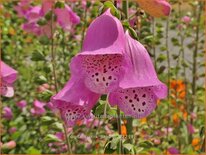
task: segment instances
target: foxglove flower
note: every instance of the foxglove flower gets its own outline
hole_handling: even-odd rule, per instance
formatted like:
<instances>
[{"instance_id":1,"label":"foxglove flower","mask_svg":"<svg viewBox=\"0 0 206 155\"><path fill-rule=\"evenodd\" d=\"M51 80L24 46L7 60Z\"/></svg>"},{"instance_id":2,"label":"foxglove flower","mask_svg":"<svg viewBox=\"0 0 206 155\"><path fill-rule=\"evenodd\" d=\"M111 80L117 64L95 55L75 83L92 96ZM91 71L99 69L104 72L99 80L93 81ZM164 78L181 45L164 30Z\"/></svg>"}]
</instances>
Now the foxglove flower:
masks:
<instances>
[{"instance_id":1,"label":"foxglove flower","mask_svg":"<svg viewBox=\"0 0 206 155\"><path fill-rule=\"evenodd\" d=\"M22 100L16 103L16 105L21 109L25 108L27 104L28 103L24 100Z\"/></svg>"},{"instance_id":2,"label":"foxglove flower","mask_svg":"<svg viewBox=\"0 0 206 155\"><path fill-rule=\"evenodd\" d=\"M72 26L80 23L80 19L75 12L73 12L71 8L67 5L66 4L64 8L56 8L55 10L55 14L57 17L57 23L65 30L71 30L71 28Z\"/></svg>"},{"instance_id":3,"label":"foxglove flower","mask_svg":"<svg viewBox=\"0 0 206 155\"><path fill-rule=\"evenodd\" d=\"M82 79L72 77L66 84L65 86L59 93L52 97L51 102L53 103L54 107L60 111L62 119L66 122L68 126L73 126L78 120L82 120L88 116L89 116L90 112L93 107L97 102L100 96L100 95L97 94L90 91L85 85Z\"/></svg>"},{"instance_id":4,"label":"foxglove flower","mask_svg":"<svg viewBox=\"0 0 206 155\"><path fill-rule=\"evenodd\" d=\"M82 51L73 58L70 65L71 73L75 76L79 76L84 77L84 81L87 87L92 91L99 94L105 94L112 91L117 88L120 79L124 71L124 66L126 65L124 61L123 51L125 46L124 30L119 20L115 17L111 15L110 10L107 10L105 13L95 19L88 28L87 33L84 40L83 45Z\"/></svg>"},{"instance_id":5,"label":"foxglove flower","mask_svg":"<svg viewBox=\"0 0 206 155\"><path fill-rule=\"evenodd\" d=\"M3 110L3 118L8 119L6 120L11 120L13 117L13 113L10 107L4 107Z\"/></svg>"},{"instance_id":6,"label":"foxglove flower","mask_svg":"<svg viewBox=\"0 0 206 155\"><path fill-rule=\"evenodd\" d=\"M181 19L183 23L188 24L191 22L191 18L188 16L183 16L185 17L181 17L183 18Z\"/></svg>"},{"instance_id":7,"label":"foxglove flower","mask_svg":"<svg viewBox=\"0 0 206 155\"><path fill-rule=\"evenodd\" d=\"M45 105L46 104L37 100L36 99L33 103L33 107L30 111L33 116L39 116L43 115L46 111L44 108Z\"/></svg>"},{"instance_id":8,"label":"foxglove flower","mask_svg":"<svg viewBox=\"0 0 206 155\"><path fill-rule=\"evenodd\" d=\"M142 9L149 14L154 17L158 17L169 16L171 9L171 5L165 0L137 0L137 2Z\"/></svg>"},{"instance_id":9,"label":"foxglove flower","mask_svg":"<svg viewBox=\"0 0 206 155\"><path fill-rule=\"evenodd\" d=\"M17 71L10 67L2 61L0 61L0 76L1 80L0 87L0 94L6 97L12 97L14 94L13 83L16 81L17 77Z\"/></svg>"},{"instance_id":10,"label":"foxglove flower","mask_svg":"<svg viewBox=\"0 0 206 155\"><path fill-rule=\"evenodd\" d=\"M25 17L27 13L31 8L30 1L32 0L20 0L18 3L18 5L14 7L15 11L17 11L17 15L20 17Z\"/></svg>"},{"instance_id":11,"label":"foxglove flower","mask_svg":"<svg viewBox=\"0 0 206 155\"><path fill-rule=\"evenodd\" d=\"M147 116L155 109L156 105L157 99L163 98L167 96L167 87L163 83L158 80L156 73L151 60L147 51L142 44L135 40L129 36L128 32L126 32L126 37L127 43L125 52L125 56L130 58L131 65L129 71L128 69L119 85L119 89L109 94L109 101L112 106L116 105L127 115L137 118L142 118Z\"/></svg>"}]
</instances>

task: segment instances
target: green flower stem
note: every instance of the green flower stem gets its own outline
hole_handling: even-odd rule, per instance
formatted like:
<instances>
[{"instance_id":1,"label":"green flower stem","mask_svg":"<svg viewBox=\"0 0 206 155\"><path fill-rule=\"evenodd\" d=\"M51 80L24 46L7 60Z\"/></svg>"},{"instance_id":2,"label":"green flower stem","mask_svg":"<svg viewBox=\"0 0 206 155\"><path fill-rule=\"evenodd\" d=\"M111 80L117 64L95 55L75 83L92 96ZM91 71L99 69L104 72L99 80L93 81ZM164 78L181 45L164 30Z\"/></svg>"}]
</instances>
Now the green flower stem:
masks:
<instances>
[{"instance_id":1,"label":"green flower stem","mask_svg":"<svg viewBox=\"0 0 206 155\"><path fill-rule=\"evenodd\" d=\"M157 66L156 57L156 53L155 40L155 29L156 25L155 18L153 18L152 23L152 27L153 41L152 45L153 53L154 58L153 56L155 66L155 70L157 70Z\"/></svg>"},{"instance_id":2,"label":"green flower stem","mask_svg":"<svg viewBox=\"0 0 206 155\"><path fill-rule=\"evenodd\" d=\"M193 60L192 75L193 75L192 82L192 101L190 109L191 113L192 112L194 108L194 104L196 99L196 89L197 73L197 58L199 43L199 37L200 25L199 27L201 19L201 14L203 7L204 6L202 2L199 2L199 9L195 9L199 12L197 12L197 18L196 16L197 21L196 25L195 40L195 48L193 54ZM191 117L190 122L192 126L193 122L192 118ZM190 137L190 143L192 140L192 134Z\"/></svg>"},{"instance_id":3,"label":"green flower stem","mask_svg":"<svg viewBox=\"0 0 206 155\"><path fill-rule=\"evenodd\" d=\"M119 145L119 152L117 153L122 154L124 153L123 150L122 138L121 133L122 133L121 128L121 116L119 107L117 107L117 122L118 128L118 132L120 136Z\"/></svg>"},{"instance_id":4,"label":"green flower stem","mask_svg":"<svg viewBox=\"0 0 206 155\"><path fill-rule=\"evenodd\" d=\"M58 90L57 79L55 68L56 70L55 54L56 56L54 48L54 39L53 24L53 18L54 20L53 16L54 16L53 14L54 10L54 6L52 6L52 11L51 26L51 53L52 61L51 59L52 66L52 70L54 81L55 87L55 91L57 94ZM68 153L71 154L71 150L69 142L67 136L67 132L65 124L63 123L64 128L64 132L67 146Z\"/></svg>"},{"instance_id":5,"label":"green flower stem","mask_svg":"<svg viewBox=\"0 0 206 155\"><path fill-rule=\"evenodd\" d=\"M67 150L68 154L72 154L72 152L71 148L68 138L67 134L68 136L67 129L67 128L65 124L63 123L64 130L66 142L67 146Z\"/></svg>"},{"instance_id":6,"label":"green flower stem","mask_svg":"<svg viewBox=\"0 0 206 155\"><path fill-rule=\"evenodd\" d=\"M127 118L127 122L126 126L127 132L128 135L132 135L133 126L132 128L133 119L134 118L131 117ZM129 16L128 15L128 0L126 0L122 2L122 9L125 15L125 19L127 20ZM132 143L132 139L130 137L129 139L130 143Z\"/></svg>"},{"instance_id":7,"label":"green flower stem","mask_svg":"<svg viewBox=\"0 0 206 155\"><path fill-rule=\"evenodd\" d=\"M169 140L169 133L168 129L170 124L170 60L169 45L169 35L168 37L169 29L169 18L168 16L166 23L166 28L165 37L166 41L165 39L166 50L167 60L168 71L167 75L168 74L167 78L168 92L168 108L167 108L168 110L167 115L168 113L167 117L168 119L167 126L167 132L166 137L168 142Z\"/></svg>"}]
</instances>

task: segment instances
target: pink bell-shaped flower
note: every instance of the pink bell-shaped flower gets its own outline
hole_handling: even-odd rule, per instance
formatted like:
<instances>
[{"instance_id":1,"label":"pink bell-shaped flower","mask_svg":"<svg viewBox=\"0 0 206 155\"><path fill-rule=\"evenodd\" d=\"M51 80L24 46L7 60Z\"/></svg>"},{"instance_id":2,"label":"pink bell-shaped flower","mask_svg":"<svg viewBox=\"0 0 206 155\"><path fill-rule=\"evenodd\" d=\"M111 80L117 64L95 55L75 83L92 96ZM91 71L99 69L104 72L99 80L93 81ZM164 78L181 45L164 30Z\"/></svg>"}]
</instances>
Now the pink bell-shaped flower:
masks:
<instances>
[{"instance_id":1,"label":"pink bell-shaped flower","mask_svg":"<svg viewBox=\"0 0 206 155\"><path fill-rule=\"evenodd\" d=\"M88 116L89 116L90 112L93 107L97 102L100 96L101 95L92 92L86 87L82 79L72 77L67 83L64 87L59 93L52 97L51 102L52 102L54 107L60 111L62 119L66 122L68 126L73 126L78 120L82 120Z\"/></svg>"},{"instance_id":2,"label":"pink bell-shaped flower","mask_svg":"<svg viewBox=\"0 0 206 155\"><path fill-rule=\"evenodd\" d=\"M0 94L6 97L12 97L14 94L13 83L16 81L17 77L17 71L10 67L2 61L0 63L0 75L1 81L0 86L1 90L0 88Z\"/></svg>"},{"instance_id":3,"label":"pink bell-shaped flower","mask_svg":"<svg viewBox=\"0 0 206 155\"><path fill-rule=\"evenodd\" d=\"M124 72L125 61L124 60L123 51L125 47L125 43L124 32L121 22L115 17L111 14L109 8L105 13L95 19L90 25L88 29L83 43L83 47L80 53L75 56L72 60L70 65L71 71L74 76L80 76L84 77L84 81L86 86L92 91L99 94L105 94L114 90L118 87L119 80Z\"/></svg>"},{"instance_id":4,"label":"pink bell-shaped flower","mask_svg":"<svg viewBox=\"0 0 206 155\"><path fill-rule=\"evenodd\" d=\"M137 118L142 118L148 116L155 108L157 99L167 97L167 87L163 83L159 81L154 68L151 60L147 51L142 44L130 37L127 31L125 35L126 37L127 43L125 51L125 57L129 57L131 65L129 70L125 74L119 85L119 89L109 94L109 101L111 105L116 105L127 115Z\"/></svg>"}]
</instances>

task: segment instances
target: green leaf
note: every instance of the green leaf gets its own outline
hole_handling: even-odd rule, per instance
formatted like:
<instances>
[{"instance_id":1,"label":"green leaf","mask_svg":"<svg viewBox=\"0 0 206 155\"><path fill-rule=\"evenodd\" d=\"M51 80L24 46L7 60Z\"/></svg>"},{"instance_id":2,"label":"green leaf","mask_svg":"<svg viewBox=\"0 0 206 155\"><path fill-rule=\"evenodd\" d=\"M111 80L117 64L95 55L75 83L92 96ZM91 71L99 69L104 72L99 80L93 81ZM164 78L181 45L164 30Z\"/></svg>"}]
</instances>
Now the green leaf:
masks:
<instances>
[{"instance_id":1,"label":"green leaf","mask_svg":"<svg viewBox=\"0 0 206 155\"><path fill-rule=\"evenodd\" d=\"M46 36L41 36L39 40L40 43L44 45L49 45L50 43L50 41L48 37Z\"/></svg>"},{"instance_id":2,"label":"green leaf","mask_svg":"<svg viewBox=\"0 0 206 155\"><path fill-rule=\"evenodd\" d=\"M65 8L65 6L63 2L58 1L57 3L56 1L55 8Z\"/></svg>"},{"instance_id":3,"label":"green leaf","mask_svg":"<svg viewBox=\"0 0 206 155\"><path fill-rule=\"evenodd\" d=\"M47 21L51 20L52 15L52 11L50 11L46 13L45 18Z\"/></svg>"},{"instance_id":4,"label":"green leaf","mask_svg":"<svg viewBox=\"0 0 206 155\"><path fill-rule=\"evenodd\" d=\"M47 24L47 20L43 18L41 18L41 19L37 21L37 24L41 26L43 26Z\"/></svg>"},{"instance_id":5,"label":"green leaf","mask_svg":"<svg viewBox=\"0 0 206 155\"><path fill-rule=\"evenodd\" d=\"M26 150L26 154L41 154L41 152L42 151L38 150L32 146L30 147Z\"/></svg>"},{"instance_id":6,"label":"green leaf","mask_svg":"<svg viewBox=\"0 0 206 155\"><path fill-rule=\"evenodd\" d=\"M42 116L44 117L41 117L42 124L44 125L48 125L54 122L54 121L51 117L47 116Z\"/></svg>"},{"instance_id":7,"label":"green leaf","mask_svg":"<svg viewBox=\"0 0 206 155\"><path fill-rule=\"evenodd\" d=\"M63 131L63 127L62 123L56 122L52 124L51 127L53 130L59 131Z\"/></svg>"},{"instance_id":8,"label":"green leaf","mask_svg":"<svg viewBox=\"0 0 206 155\"><path fill-rule=\"evenodd\" d=\"M44 138L44 141L48 143L55 142L60 142L61 140L54 135L53 134L49 134L45 136L47 137Z\"/></svg>"},{"instance_id":9,"label":"green leaf","mask_svg":"<svg viewBox=\"0 0 206 155\"><path fill-rule=\"evenodd\" d=\"M101 104L96 107L95 111L95 115L98 116L104 114L104 111L106 102L102 102ZM110 108L108 104L107 106L107 110L108 112Z\"/></svg>"},{"instance_id":10,"label":"green leaf","mask_svg":"<svg viewBox=\"0 0 206 155\"><path fill-rule=\"evenodd\" d=\"M123 147L127 149L129 151L131 151L132 150L134 146L132 144L126 143L127 144L123 144Z\"/></svg>"},{"instance_id":11,"label":"green leaf","mask_svg":"<svg viewBox=\"0 0 206 155\"><path fill-rule=\"evenodd\" d=\"M46 83L47 83L47 81L46 77L45 77L42 75L35 77L34 81L36 81L34 82L40 85Z\"/></svg>"},{"instance_id":12,"label":"green leaf","mask_svg":"<svg viewBox=\"0 0 206 155\"><path fill-rule=\"evenodd\" d=\"M110 8L111 12L111 14L112 14L118 18L119 20L121 17L121 16L118 10L111 1L106 1L105 3L104 1L104 6L103 11L104 11Z\"/></svg>"},{"instance_id":13,"label":"green leaf","mask_svg":"<svg viewBox=\"0 0 206 155\"><path fill-rule=\"evenodd\" d=\"M49 90L46 90L44 91L43 92L39 94L38 98L42 100L47 102L47 100L48 102L53 95L53 92Z\"/></svg>"},{"instance_id":14,"label":"green leaf","mask_svg":"<svg viewBox=\"0 0 206 155\"><path fill-rule=\"evenodd\" d=\"M45 59L45 57L43 53L39 51L35 50L32 54L31 60L34 61L44 61Z\"/></svg>"},{"instance_id":15,"label":"green leaf","mask_svg":"<svg viewBox=\"0 0 206 155\"><path fill-rule=\"evenodd\" d=\"M167 55L161 54L160 54L157 59L156 61L158 62L162 62L167 59L166 56Z\"/></svg>"}]
</instances>

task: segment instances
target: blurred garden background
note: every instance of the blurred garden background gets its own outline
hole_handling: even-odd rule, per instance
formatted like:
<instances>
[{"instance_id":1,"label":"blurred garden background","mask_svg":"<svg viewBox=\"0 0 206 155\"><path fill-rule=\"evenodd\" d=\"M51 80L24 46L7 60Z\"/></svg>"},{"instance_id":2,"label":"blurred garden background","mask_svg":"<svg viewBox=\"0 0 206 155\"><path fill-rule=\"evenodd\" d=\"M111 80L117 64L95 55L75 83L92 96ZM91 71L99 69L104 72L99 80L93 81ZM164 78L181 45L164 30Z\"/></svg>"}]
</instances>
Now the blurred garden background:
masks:
<instances>
[{"instance_id":1,"label":"blurred garden background","mask_svg":"<svg viewBox=\"0 0 206 155\"><path fill-rule=\"evenodd\" d=\"M18 72L17 78L13 85L14 91L13 97L1 96L1 119L0 128L1 138L0 142L1 153L12 154L36 154L67 153L82 154L86 153L95 154L125 153L130 154L146 153L191 154L196 154L205 152L205 85L204 81L205 75L204 69L205 65L204 52L205 41L204 26L204 1L188 0L171 0L165 1L171 5L170 16L156 17L141 5L140 0L119 1L81 0L83 1L69 0L0 0L0 6L1 60ZM125 30L128 30L132 37L144 45L150 56L159 79L168 86L168 96L164 99L157 101L155 110L148 116L140 119L121 117L119 125L116 117L111 117L117 113L116 106L109 105L106 95L102 95L99 101L92 109L90 118L76 121L74 126L66 126L50 101L51 97L62 89L71 76L71 71L69 67L72 58L81 50L83 41L89 25L109 7L114 16L120 20ZM48 12L39 17L44 10L50 6L51 1L53 5ZM3 91L2 80L1 78L1 91ZM69 10L60 12L65 8Z\"/></svg>"}]
</instances>

